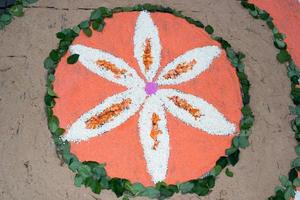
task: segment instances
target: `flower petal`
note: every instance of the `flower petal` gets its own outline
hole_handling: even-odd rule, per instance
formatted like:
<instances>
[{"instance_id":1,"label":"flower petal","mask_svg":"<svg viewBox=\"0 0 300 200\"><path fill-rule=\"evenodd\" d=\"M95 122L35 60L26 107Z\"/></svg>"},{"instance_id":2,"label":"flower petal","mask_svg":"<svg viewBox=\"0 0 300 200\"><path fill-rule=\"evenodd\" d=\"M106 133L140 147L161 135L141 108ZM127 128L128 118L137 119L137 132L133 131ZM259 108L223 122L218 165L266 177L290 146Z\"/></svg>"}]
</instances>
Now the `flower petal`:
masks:
<instances>
[{"instance_id":1,"label":"flower petal","mask_svg":"<svg viewBox=\"0 0 300 200\"><path fill-rule=\"evenodd\" d=\"M125 61L120 58L118 58L113 55L103 51L81 45L70 45L70 51L74 54L79 54L79 60L86 68L95 73L108 80L119 84L124 86L128 88L139 87L144 87L144 83L142 79L138 75L135 70L128 65Z\"/></svg>"},{"instance_id":2,"label":"flower petal","mask_svg":"<svg viewBox=\"0 0 300 200\"><path fill-rule=\"evenodd\" d=\"M191 50L180 56L175 59L164 68L158 78L157 84L161 85L168 85L179 84L190 80L194 78L207 69L215 58L219 56L221 51L218 46L205 46L207 47L196 48Z\"/></svg>"},{"instance_id":3,"label":"flower petal","mask_svg":"<svg viewBox=\"0 0 300 200\"><path fill-rule=\"evenodd\" d=\"M169 144L169 138L166 121L165 112L160 99L154 95L152 95L146 100L143 108L140 114L138 126L139 126L139 133L144 152L144 156L147 164L148 171L151 176L154 183L164 180L166 176L168 165L169 153L170 149Z\"/></svg>"},{"instance_id":4,"label":"flower petal","mask_svg":"<svg viewBox=\"0 0 300 200\"><path fill-rule=\"evenodd\" d=\"M300 192L298 191L296 191L295 196L295 200L300 200Z\"/></svg>"},{"instance_id":5,"label":"flower petal","mask_svg":"<svg viewBox=\"0 0 300 200\"><path fill-rule=\"evenodd\" d=\"M173 115L184 122L193 127L201 129L212 135L224 135L233 134L236 130L235 125L227 120L222 113L219 112L215 107L204 100L198 97L194 96L190 94L186 94L176 90L172 89L162 89L157 92L157 95L160 97L168 111Z\"/></svg>"},{"instance_id":6,"label":"flower petal","mask_svg":"<svg viewBox=\"0 0 300 200\"><path fill-rule=\"evenodd\" d=\"M156 74L157 70L160 66L161 48L158 32L158 28L154 23L149 13L143 10L138 17L135 28L134 41L134 55L139 65L142 72L145 76L147 81L151 82L153 78Z\"/></svg>"},{"instance_id":7,"label":"flower petal","mask_svg":"<svg viewBox=\"0 0 300 200\"><path fill-rule=\"evenodd\" d=\"M64 139L69 141L78 142L100 135L120 125L136 113L139 109L146 97L144 90L138 88L134 88L107 98L101 103L94 108L89 111L85 113L70 126L67 130L66 136L64 134Z\"/></svg>"}]
</instances>

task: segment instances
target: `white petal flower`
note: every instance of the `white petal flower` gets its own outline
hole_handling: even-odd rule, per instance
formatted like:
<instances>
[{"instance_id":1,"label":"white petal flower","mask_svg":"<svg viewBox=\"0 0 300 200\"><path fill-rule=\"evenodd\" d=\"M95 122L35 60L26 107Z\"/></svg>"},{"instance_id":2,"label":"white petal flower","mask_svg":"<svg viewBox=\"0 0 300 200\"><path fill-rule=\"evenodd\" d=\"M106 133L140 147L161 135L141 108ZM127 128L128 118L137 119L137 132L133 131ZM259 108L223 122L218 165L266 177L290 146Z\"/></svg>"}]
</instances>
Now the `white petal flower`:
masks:
<instances>
[{"instance_id":1,"label":"white petal flower","mask_svg":"<svg viewBox=\"0 0 300 200\"><path fill-rule=\"evenodd\" d=\"M158 78L157 83L160 85L170 85L179 84L190 80L194 78L200 74L208 68L214 59L220 55L220 51L219 47L215 46L205 46L207 47L196 48L191 50L180 56L166 66L162 71Z\"/></svg>"},{"instance_id":2,"label":"white petal flower","mask_svg":"<svg viewBox=\"0 0 300 200\"><path fill-rule=\"evenodd\" d=\"M137 75L136 71L127 64L123 59L113 56L113 55L100 50L88 47L81 45L70 45L70 51L74 54L79 54L79 60L86 68L104 78L108 80L127 87L127 88L138 87L143 87L144 83L142 79Z\"/></svg>"},{"instance_id":3,"label":"white petal flower","mask_svg":"<svg viewBox=\"0 0 300 200\"><path fill-rule=\"evenodd\" d=\"M117 94L106 99L101 103L94 108L84 114L69 127L67 133L64 137L65 140L77 142L89 139L89 138L97 136L109 131L114 128L120 125L136 113L139 109L145 99L146 95L143 89L134 88L121 93Z\"/></svg>"},{"instance_id":4,"label":"white petal flower","mask_svg":"<svg viewBox=\"0 0 300 200\"><path fill-rule=\"evenodd\" d=\"M169 154L169 138L164 108L162 107L162 103L159 98L155 94L146 100L142 110L141 110L138 124L139 128L139 133L142 146L143 146L145 159L149 173L152 177L153 182L157 182L165 180L167 170Z\"/></svg>"},{"instance_id":5,"label":"white petal flower","mask_svg":"<svg viewBox=\"0 0 300 200\"><path fill-rule=\"evenodd\" d=\"M153 78L156 74L156 72L160 65L161 48L158 31L157 27L152 20L150 15L148 12L142 11L139 16L136 23L134 38L134 55L140 67L141 71L145 76L147 81L151 82Z\"/></svg>"},{"instance_id":6,"label":"white petal flower","mask_svg":"<svg viewBox=\"0 0 300 200\"><path fill-rule=\"evenodd\" d=\"M220 55L221 51L218 46L208 46L196 48L188 51L171 62L164 68L159 76L157 82L153 80L160 66L161 52L161 46L157 27L152 20L150 13L143 11L138 16L135 28L134 38L134 55L139 65L141 71L144 75L146 79L146 83L138 75L134 69L128 65L125 61L106 52L81 45L72 45L69 50L74 54L79 54L79 61L89 70L110 81L128 87L127 91L117 94L106 99L94 108L80 116L68 129L64 139L70 141L79 142L102 134L109 131L123 123L141 109L138 124L140 140L144 151L144 155L147 165L147 169L154 183L165 180L167 174L169 154L170 154L169 137L165 113L165 109L173 115L188 125L205 131L209 134L216 135L227 135L235 133L236 129L235 125L227 120L223 114L218 111L215 107L201 98L172 89L159 89L159 85L174 85L189 81L195 78L208 68L214 60Z\"/></svg>"},{"instance_id":7,"label":"white petal flower","mask_svg":"<svg viewBox=\"0 0 300 200\"><path fill-rule=\"evenodd\" d=\"M217 135L226 135L234 133L236 129L235 125L226 120L223 114L220 113L215 107L204 100L198 97L194 96L190 94L186 94L173 89L162 89L157 92L157 94L163 102L166 108L170 113L176 117L189 125L203 130L210 134Z\"/></svg>"}]
</instances>

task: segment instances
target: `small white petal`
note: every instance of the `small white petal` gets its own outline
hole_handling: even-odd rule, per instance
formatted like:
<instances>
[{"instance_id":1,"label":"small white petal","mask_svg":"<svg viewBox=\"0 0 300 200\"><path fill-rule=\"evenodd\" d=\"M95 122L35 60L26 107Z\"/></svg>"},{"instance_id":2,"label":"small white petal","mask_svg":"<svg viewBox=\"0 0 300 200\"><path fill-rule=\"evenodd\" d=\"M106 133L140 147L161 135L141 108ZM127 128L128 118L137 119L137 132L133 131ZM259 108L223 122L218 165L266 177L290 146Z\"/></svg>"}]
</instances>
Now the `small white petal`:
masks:
<instances>
[{"instance_id":1,"label":"small white petal","mask_svg":"<svg viewBox=\"0 0 300 200\"><path fill-rule=\"evenodd\" d=\"M135 70L128 65L124 60L106 52L96 49L88 47L81 45L73 45L69 47L72 54L79 54L79 60L86 68L104 78L115 83L122 85L128 88L139 87L144 87L144 82L138 75ZM118 75L98 64L97 63L98 60L106 61L113 65L118 69L126 71L124 74Z\"/></svg>"},{"instance_id":2,"label":"small white petal","mask_svg":"<svg viewBox=\"0 0 300 200\"><path fill-rule=\"evenodd\" d=\"M138 17L137 20L135 28L134 39L134 55L140 67L141 71L145 76L147 81L151 82L157 71L160 65L161 52L161 48L159 36L157 27L154 23L149 13L145 11L142 11ZM150 55L152 59L152 63L147 67L149 67L148 71L143 58L147 40L149 40L149 42L151 49Z\"/></svg>"},{"instance_id":3,"label":"small white petal","mask_svg":"<svg viewBox=\"0 0 300 200\"><path fill-rule=\"evenodd\" d=\"M295 200L300 200L300 192L298 191L296 191L295 198Z\"/></svg>"},{"instance_id":4,"label":"small white petal","mask_svg":"<svg viewBox=\"0 0 300 200\"><path fill-rule=\"evenodd\" d=\"M164 68L158 78L157 84L162 85L170 85L179 84L190 80L194 78L200 74L207 69L208 69L213 60L220 55L221 50L216 46L205 46L207 47L196 48L191 50L180 56L175 59ZM169 71L173 70L173 71L180 65L189 64L187 63L192 63L192 68L187 71L177 75L174 78L166 77Z\"/></svg>"},{"instance_id":5,"label":"small white petal","mask_svg":"<svg viewBox=\"0 0 300 200\"><path fill-rule=\"evenodd\" d=\"M233 134L236 130L235 125L227 120L222 113L219 112L215 107L204 100L198 97L194 96L190 94L186 94L176 90L172 89L162 89L158 90L157 94L163 102L167 110L173 115L187 124L193 127L201 129L212 135L224 135ZM183 108L178 107L170 98L176 96L184 100L194 108L199 110L201 115L200 117L195 117L188 111Z\"/></svg>"},{"instance_id":6,"label":"small white petal","mask_svg":"<svg viewBox=\"0 0 300 200\"><path fill-rule=\"evenodd\" d=\"M148 171L151 176L154 183L165 180L166 175L168 166L169 152L170 149L169 144L169 137L168 133L164 108L162 107L162 103L159 98L153 95L146 100L143 108L140 113L139 122L138 124L139 128L139 132L141 143L143 147L145 160L146 160L147 166ZM159 119L158 124L158 128L161 132L157 137L158 142L159 142L155 149L153 149L154 145L154 139L150 136L153 126L152 121L152 117L154 113L158 115Z\"/></svg>"},{"instance_id":7,"label":"small white petal","mask_svg":"<svg viewBox=\"0 0 300 200\"><path fill-rule=\"evenodd\" d=\"M109 131L123 123L137 112L144 101L146 97L144 90L139 88L134 88L107 98L101 103L94 108L87 112L81 116L67 129L66 134L62 137L66 140L75 142L79 142L102 134ZM100 126L94 129L88 128L86 122L90 119L102 113L105 109L109 108L114 104L118 104L125 100L130 98L131 102L127 108L107 122Z\"/></svg>"}]
</instances>

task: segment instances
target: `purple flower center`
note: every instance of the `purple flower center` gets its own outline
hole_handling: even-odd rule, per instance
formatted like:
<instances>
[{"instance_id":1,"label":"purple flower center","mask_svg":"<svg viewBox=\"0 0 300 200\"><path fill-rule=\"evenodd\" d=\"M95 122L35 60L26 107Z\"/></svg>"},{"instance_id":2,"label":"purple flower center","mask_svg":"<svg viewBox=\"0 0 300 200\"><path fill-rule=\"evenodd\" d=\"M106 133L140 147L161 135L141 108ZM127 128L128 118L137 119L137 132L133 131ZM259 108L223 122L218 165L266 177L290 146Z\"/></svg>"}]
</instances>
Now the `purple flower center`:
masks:
<instances>
[{"instance_id":1,"label":"purple flower center","mask_svg":"<svg viewBox=\"0 0 300 200\"><path fill-rule=\"evenodd\" d=\"M145 90L148 95L150 95L155 94L158 89L158 85L154 82L148 82L147 84L146 82Z\"/></svg>"}]
</instances>

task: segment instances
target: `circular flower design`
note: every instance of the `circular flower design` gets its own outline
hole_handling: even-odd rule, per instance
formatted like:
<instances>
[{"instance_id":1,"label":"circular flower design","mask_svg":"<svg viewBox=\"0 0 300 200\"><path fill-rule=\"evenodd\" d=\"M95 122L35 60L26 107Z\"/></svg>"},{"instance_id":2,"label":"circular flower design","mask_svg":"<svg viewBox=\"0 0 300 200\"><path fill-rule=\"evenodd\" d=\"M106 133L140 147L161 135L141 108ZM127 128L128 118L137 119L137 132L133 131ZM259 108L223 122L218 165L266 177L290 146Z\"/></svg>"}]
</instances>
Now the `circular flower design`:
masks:
<instances>
[{"instance_id":1,"label":"circular flower design","mask_svg":"<svg viewBox=\"0 0 300 200\"><path fill-rule=\"evenodd\" d=\"M180 120L188 125L206 132L213 135L227 135L235 133L237 128L220 112L211 104L200 97L185 93L172 87L192 80L208 69L213 60L218 58L221 52L218 46L207 46L192 49L179 56L169 63L158 73L161 61L161 56L162 46L160 42L158 29L148 12L140 12L136 22L133 41L134 41L134 56L145 79L139 76L132 66L131 68L124 60L104 51L79 44L70 46L70 51L74 54L79 54L79 60L82 65L92 72L110 81L120 85L125 86L127 90L109 97L92 109L86 112L71 124L67 129L63 139L74 142L79 142L87 140L93 137L100 136L119 126L126 121L136 113L139 112L138 124L140 141L143 149L148 171L154 183L165 180L168 168L169 153L170 151L169 136L165 111L167 111Z\"/></svg>"}]
</instances>

